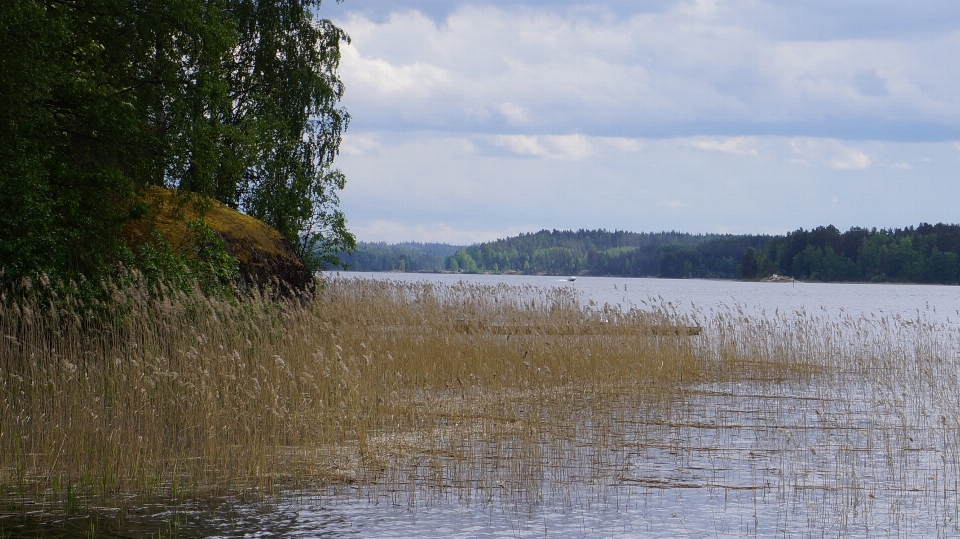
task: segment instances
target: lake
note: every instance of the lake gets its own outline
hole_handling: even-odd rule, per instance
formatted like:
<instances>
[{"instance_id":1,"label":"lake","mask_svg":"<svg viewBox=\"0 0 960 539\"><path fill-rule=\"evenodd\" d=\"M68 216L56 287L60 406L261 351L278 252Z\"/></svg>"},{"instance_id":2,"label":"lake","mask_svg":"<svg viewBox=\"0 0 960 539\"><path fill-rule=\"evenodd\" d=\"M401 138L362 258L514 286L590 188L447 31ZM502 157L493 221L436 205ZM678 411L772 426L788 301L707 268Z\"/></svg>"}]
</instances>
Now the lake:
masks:
<instances>
[{"instance_id":1,"label":"lake","mask_svg":"<svg viewBox=\"0 0 960 539\"><path fill-rule=\"evenodd\" d=\"M960 287L917 285L786 283L580 277L575 282L555 276L328 273L325 278L392 280L452 284L460 282L573 289L588 303L616 305L624 309L664 306L707 326L717 313L734 313L744 320L777 319L787 331L794 320L814 320L828 332L847 327L863 350L843 361L819 359L833 369L822 375L715 380L685 385L653 408L622 407L602 416L568 417L538 434L539 453L515 460L516 468L490 467L490 477L471 477L464 489L450 477L427 477L429 466L407 470L409 481L346 485L321 491L290 493L256 505L229 500L214 504L146 507L124 517L123 532L111 533L108 514L98 537L374 537L378 538L521 537L943 537L960 535L960 360L957 353ZM71 517L52 523L17 517L0 519L0 537L35 536L83 537L89 518ZM553 438L550 428L574 430L568 439ZM477 460L489 458L480 447Z\"/></svg>"},{"instance_id":2,"label":"lake","mask_svg":"<svg viewBox=\"0 0 960 539\"><path fill-rule=\"evenodd\" d=\"M305 536L408 537L800 537L818 536L891 537L947 536L958 534L958 449L943 429L955 422L957 402L934 402L935 394L907 375L895 385L875 380L820 385L725 383L696 387L675 404L671 419L657 428L657 436L623 440L623 454L616 458L619 473L586 480L576 488L552 493L538 504L491 500L466 502L440 493L421 493L419 498L365 496L363 489L303 506L289 520L288 534ZM785 283L579 277L575 282L552 276L525 276L343 273L341 277L419 281L452 284L459 282L574 288L588 301L641 308L652 303L669 305L683 313L703 319L712 312L739 309L751 315L812 313L831 319L850 318L924 320L944 326L955 341L955 326L960 317L960 287L920 285ZM952 350L943 354L953 363L943 371L944 384L957 377L956 353Z\"/></svg>"},{"instance_id":3,"label":"lake","mask_svg":"<svg viewBox=\"0 0 960 539\"><path fill-rule=\"evenodd\" d=\"M693 314L742 307L749 315L802 312L823 312L830 316L883 316L913 319L920 315L939 322L950 323L960 322L960 286L892 284L786 283L747 282L719 280L603 277L580 277L571 282L567 278L552 276L437 274L339 272L341 276L353 278L386 279L407 282L419 281L452 284L462 281L468 283L571 288L581 293L584 298L598 303L640 308L661 301L675 307L679 312ZM338 272L327 272L334 277Z\"/></svg>"}]
</instances>

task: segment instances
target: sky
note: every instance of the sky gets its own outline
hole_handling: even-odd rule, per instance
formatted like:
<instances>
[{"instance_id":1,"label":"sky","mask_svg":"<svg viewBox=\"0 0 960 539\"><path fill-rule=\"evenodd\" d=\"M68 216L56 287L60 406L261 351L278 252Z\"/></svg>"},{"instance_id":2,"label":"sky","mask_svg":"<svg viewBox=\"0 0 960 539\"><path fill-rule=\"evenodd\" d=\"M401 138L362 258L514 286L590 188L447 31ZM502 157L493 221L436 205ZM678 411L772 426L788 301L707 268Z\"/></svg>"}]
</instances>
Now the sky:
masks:
<instances>
[{"instance_id":1,"label":"sky","mask_svg":"<svg viewBox=\"0 0 960 539\"><path fill-rule=\"evenodd\" d=\"M348 178L340 201L350 229L360 241L476 243L544 229L588 229L774 234L832 224L844 231L853 226L888 228L960 220L960 3L952 0L681 0L531 1L347 0L323 3L319 13L344 29L352 40L342 51L340 71L346 90L343 103L352 117L335 164Z\"/></svg>"}]
</instances>

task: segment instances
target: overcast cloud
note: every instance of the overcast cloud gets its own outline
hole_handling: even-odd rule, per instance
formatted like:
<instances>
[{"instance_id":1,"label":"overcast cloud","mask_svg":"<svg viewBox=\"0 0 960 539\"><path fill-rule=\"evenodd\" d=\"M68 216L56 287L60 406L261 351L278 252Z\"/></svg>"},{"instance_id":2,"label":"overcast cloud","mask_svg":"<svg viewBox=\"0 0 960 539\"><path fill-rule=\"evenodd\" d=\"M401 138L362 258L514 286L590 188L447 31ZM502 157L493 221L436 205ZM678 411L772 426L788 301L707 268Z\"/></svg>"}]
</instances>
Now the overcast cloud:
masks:
<instances>
[{"instance_id":1,"label":"overcast cloud","mask_svg":"<svg viewBox=\"0 0 960 539\"><path fill-rule=\"evenodd\" d=\"M821 225L890 227L938 221L959 222L960 108L960 1L791 1L731 0L564 2L345 1L320 10L349 32L353 44L344 48L341 72L348 91L344 102L353 118L337 164L349 177L341 203L359 240L477 242L544 228L597 228L657 231L768 233Z\"/></svg>"}]
</instances>

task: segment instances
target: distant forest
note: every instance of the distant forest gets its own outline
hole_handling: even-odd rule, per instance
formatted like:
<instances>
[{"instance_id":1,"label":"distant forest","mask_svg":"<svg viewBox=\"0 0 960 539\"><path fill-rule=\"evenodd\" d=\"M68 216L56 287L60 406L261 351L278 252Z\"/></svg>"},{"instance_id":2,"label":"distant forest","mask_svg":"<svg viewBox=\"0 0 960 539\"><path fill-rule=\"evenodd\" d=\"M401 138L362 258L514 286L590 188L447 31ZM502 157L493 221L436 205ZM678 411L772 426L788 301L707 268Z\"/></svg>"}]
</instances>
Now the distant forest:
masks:
<instances>
[{"instance_id":1,"label":"distant forest","mask_svg":"<svg viewBox=\"0 0 960 539\"><path fill-rule=\"evenodd\" d=\"M770 240L768 236L697 235L676 232L644 233L599 230L589 231L544 231L472 246L458 251L448 260L447 269L464 272L507 271L529 274L544 273L554 275L596 275L735 278L740 257L750 248L763 249Z\"/></svg>"},{"instance_id":2,"label":"distant forest","mask_svg":"<svg viewBox=\"0 0 960 539\"><path fill-rule=\"evenodd\" d=\"M785 235L751 235L693 234L674 232L644 233L599 230L543 231L466 247L437 244L400 244L396 245L361 243L356 252L343 258L351 269L366 271L447 271L465 273L508 273L566 275L651 276L670 278L692 278L759 279L776 274L813 281L907 282L957 284L960 280L960 225L925 224L901 229L870 229L855 227L843 233L832 225L811 230L798 229Z\"/></svg>"},{"instance_id":3,"label":"distant forest","mask_svg":"<svg viewBox=\"0 0 960 539\"><path fill-rule=\"evenodd\" d=\"M447 268L447 259L464 247L438 243L417 243L413 242L394 244L363 242L358 242L356 250L351 252L343 252L338 255L341 261L349 270L379 272L385 271L416 272L424 271L433 272L438 272Z\"/></svg>"}]
</instances>

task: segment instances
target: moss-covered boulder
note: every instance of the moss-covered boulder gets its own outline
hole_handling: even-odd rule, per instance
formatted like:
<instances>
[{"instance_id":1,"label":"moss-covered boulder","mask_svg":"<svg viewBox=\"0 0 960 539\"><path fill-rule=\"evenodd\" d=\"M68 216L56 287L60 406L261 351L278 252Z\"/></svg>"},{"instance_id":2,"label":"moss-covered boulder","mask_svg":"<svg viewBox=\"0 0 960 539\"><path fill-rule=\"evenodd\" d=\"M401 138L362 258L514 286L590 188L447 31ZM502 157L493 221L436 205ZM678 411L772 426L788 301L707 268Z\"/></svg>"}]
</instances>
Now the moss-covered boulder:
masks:
<instances>
[{"instance_id":1,"label":"moss-covered boulder","mask_svg":"<svg viewBox=\"0 0 960 539\"><path fill-rule=\"evenodd\" d=\"M152 241L157 232L167 244L183 248L190 240L189 222L202 219L223 241L228 254L236 260L240 269L241 286L277 285L284 294L312 293L315 283L314 278L288 240L276 230L259 220L236 211L217 201L193 194L185 195L173 190L157 187L148 187L142 203L131 211L132 218L123 231L123 238L135 253L142 244Z\"/></svg>"}]
</instances>

